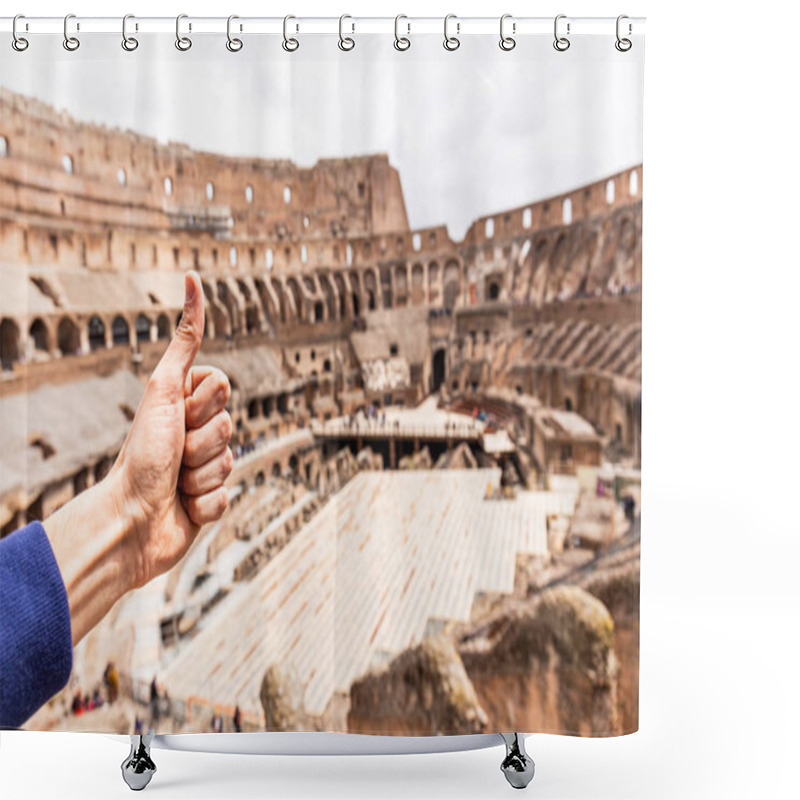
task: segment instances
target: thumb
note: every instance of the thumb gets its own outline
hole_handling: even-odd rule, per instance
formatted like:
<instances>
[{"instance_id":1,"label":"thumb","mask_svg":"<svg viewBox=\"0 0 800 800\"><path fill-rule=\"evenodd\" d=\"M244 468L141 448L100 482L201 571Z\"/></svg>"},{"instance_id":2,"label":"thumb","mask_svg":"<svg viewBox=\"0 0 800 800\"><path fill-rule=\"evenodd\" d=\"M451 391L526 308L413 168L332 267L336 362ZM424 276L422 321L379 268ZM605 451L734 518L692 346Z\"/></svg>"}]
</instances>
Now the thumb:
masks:
<instances>
[{"instance_id":1,"label":"thumb","mask_svg":"<svg viewBox=\"0 0 800 800\"><path fill-rule=\"evenodd\" d=\"M171 372L180 372L183 378L187 374L193 363L202 342L205 318L204 311L204 301L201 281L196 271L192 270L185 273L185 300L180 322L170 343L161 360L159 365Z\"/></svg>"}]
</instances>

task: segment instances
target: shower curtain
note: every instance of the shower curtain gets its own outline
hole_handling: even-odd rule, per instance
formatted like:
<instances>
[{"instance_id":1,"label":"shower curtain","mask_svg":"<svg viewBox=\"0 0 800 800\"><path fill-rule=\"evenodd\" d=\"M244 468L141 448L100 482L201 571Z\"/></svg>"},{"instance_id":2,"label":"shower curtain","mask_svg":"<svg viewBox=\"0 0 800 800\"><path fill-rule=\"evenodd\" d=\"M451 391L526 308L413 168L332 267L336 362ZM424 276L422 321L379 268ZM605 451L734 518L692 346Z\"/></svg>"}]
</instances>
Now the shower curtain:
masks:
<instances>
[{"instance_id":1,"label":"shower curtain","mask_svg":"<svg viewBox=\"0 0 800 800\"><path fill-rule=\"evenodd\" d=\"M26 46L2 36L0 107L2 380L0 384L3 724L31 729L146 733L315 730L412 736L515 731L611 736L638 728L642 227L642 37L615 38L614 29L577 37L556 19L556 35L515 36L510 19L498 35L464 35L455 18L443 32L419 32L399 19L392 33L364 33L345 18L337 33L306 35L287 19L283 36L249 35L247 26L229 20L227 33L195 33L179 18L177 34L147 33L128 20L125 34L80 33L67 24L66 38L24 33ZM192 331L197 337L194 369L220 379L218 419L227 419L224 510L195 530L183 549L124 583L146 557L134 544L99 617L79 630L76 581L98 567L90 557L69 577L63 565L89 547L90 529L72 524L66 544L53 532L72 507L100 518L99 492L132 467L130 430L150 424L142 411L160 369ZM188 409L174 506L194 509ZM185 319L192 285L203 295L193 330ZM202 391L188 379L185 410ZM122 526L127 505L108 512Z\"/></svg>"}]
</instances>

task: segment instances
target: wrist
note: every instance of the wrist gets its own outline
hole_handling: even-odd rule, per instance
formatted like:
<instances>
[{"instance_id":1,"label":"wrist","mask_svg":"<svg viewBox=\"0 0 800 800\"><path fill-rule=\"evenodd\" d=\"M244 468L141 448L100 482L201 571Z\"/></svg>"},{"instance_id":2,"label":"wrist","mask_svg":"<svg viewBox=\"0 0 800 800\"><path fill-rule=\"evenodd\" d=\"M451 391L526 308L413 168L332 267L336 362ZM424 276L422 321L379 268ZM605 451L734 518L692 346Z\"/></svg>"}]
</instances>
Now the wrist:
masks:
<instances>
[{"instance_id":1,"label":"wrist","mask_svg":"<svg viewBox=\"0 0 800 800\"><path fill-rule=\"evenodd\" d=\"M135 530L136 520L124 498L119 471L113 470L103 480L83 492L57 511L43 522L63 579L69 601L73 643L77 644L105 615L122 596L137 585L136 560L132 545Z\"/></svg>"}]
</instances>

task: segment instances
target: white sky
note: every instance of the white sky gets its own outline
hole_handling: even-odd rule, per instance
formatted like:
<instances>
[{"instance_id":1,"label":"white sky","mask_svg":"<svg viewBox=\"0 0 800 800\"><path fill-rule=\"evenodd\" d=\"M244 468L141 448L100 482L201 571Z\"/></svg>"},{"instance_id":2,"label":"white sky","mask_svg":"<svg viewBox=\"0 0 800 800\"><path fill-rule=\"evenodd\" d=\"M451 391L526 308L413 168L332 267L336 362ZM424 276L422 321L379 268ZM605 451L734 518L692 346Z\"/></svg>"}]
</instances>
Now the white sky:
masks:
<instances>
[{"instance_id":1,"label":"white sky","mask_svg":"<svg viewBox=\"0 0 800 800\"><path fill-rule=\"evenodd\" d=\"M446 224L453 239L461 239L473 218L556 194L641 162L643 47L621 55L613 47L614 36L575 36L569 52L556 53L548 36L521 37L514 52L501 52L495 36L464 37L458 52L445 52L440 35L416 35L408 52L395 52L390 35L359 35L354 51L343 53L336 47L336 36L303 36L298 52L285 54L276 36L246 37L243 51L231 55L224 47L225 36L197 36L190 51L178 53L171 34L147 34L133 54L121 50L119 35L86 34L77 52L65 52L59 36L36 35L26 53L16 53L9 47L0 48L0 84L65 109L77 119L102 123L224 154L290 159L302 166L311 166L318 158L386 152L401 177L411 227Z\"/></svg>"}]
</instances>

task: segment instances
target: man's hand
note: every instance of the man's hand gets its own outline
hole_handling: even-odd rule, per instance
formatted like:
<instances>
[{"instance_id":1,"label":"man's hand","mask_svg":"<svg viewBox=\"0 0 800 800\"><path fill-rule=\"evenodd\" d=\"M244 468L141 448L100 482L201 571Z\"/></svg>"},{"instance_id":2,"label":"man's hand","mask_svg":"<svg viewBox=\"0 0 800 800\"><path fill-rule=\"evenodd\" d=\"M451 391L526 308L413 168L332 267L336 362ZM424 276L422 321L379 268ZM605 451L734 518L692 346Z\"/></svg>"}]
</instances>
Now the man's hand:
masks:
<instances>
[{"instance_id":1,"label":"man's hand","mask_svg":"<svg viewBox=\"0 0 800 800\"><path fill-rule=\"evenodd\" d=\"M223 483L232 470L232 455L228 445L233 427L225 406L231 394L227 377L216 368L192 366L202 340L204 325L202 285L196 272L188 272L185 278L185 303L179 327L149 381L125 441L108 475L57 510L43 523L59 567L69 600L73 645L77 644L127 591L140 586L175 565L186 552L203 524L219 518L227 507L228 495Z\"/></svg>"},{"instance_id":2,"label":"man's hand","mask_svg":"<svg viewBox=\"0 0 800 800\"><path fill-rule=\"evenodd\" d=\"M118 498L120 513L131 515L134 521L133 534L130 539L134 586L140 586L172 567L185 554L203 524L219 519L228 505L228 493L223 484L232 470L233 458L228 444L232 433L232 421L225 407L231 394L228 378L217 368L192 366L203 338L204 318L202 286L196 272L187 272L185 279L185 303L180 323L168 348L151 376L127 436L111 472L121 492Z\"/></svg>"}]
</instances>

